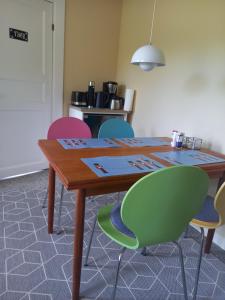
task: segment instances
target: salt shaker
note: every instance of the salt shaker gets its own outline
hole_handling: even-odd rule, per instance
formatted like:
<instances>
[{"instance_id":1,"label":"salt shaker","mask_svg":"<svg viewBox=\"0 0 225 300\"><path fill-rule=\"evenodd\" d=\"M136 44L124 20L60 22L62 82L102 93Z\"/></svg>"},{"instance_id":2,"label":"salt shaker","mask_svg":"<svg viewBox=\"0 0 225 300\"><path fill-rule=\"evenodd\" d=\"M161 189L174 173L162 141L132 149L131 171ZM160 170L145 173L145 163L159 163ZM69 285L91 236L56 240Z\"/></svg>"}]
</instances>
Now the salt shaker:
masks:
<instances>
[{"instance_id":1,"label":"salt shaker","mask_svg":"<svg viewBox=\"0 0 225 300\"><path fill-rule=\"evenodd\" d=\"M172 136L171 147L176 147L176 139L178 132L177 130L173 130L172 132Z\"/></svg>"}]
</instances>

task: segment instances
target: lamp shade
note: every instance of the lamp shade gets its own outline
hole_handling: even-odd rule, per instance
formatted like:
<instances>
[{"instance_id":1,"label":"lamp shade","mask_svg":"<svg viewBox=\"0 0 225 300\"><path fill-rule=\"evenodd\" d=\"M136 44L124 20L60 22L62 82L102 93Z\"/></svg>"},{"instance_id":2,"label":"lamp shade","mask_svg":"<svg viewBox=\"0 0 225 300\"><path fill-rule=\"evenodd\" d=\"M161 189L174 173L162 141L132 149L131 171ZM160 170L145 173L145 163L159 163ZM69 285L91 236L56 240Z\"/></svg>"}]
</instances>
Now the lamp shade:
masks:
<instances>
[{"instance_id":1,"label":"lamp shade","mask_svg":"<svg viewBox=\"0 0 225 300\"><path fill-rule=\"evenodd\" d=\"M145 71L149 71L153 69L154 67L159 66L165 66L165 60L163 52L158 48L152 45L144 45L136 50L132 57L131 62L131 63L135 65L139 65L140 68Z\"/></svg>"}]
</instances>

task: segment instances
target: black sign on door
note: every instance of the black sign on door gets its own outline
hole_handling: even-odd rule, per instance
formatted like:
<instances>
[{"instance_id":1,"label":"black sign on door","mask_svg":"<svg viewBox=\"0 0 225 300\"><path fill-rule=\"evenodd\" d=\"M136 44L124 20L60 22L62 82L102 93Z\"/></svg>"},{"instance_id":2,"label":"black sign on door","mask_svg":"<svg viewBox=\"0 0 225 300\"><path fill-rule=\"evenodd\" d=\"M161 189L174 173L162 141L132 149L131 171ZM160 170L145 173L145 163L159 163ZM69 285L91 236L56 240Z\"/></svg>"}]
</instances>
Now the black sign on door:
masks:
<instances>
[{"instance_id":1,"label":"black sign on door","mask_svg":"<svg viewBox=\"0 0 225 300\"><path fill-rule=\"evenodd\" d=\"M20 41L28 42L28 32L22 31L17 29L11 28L9 28L9 37L13 39L22 40Z\"/></svg>"}]
</instances>

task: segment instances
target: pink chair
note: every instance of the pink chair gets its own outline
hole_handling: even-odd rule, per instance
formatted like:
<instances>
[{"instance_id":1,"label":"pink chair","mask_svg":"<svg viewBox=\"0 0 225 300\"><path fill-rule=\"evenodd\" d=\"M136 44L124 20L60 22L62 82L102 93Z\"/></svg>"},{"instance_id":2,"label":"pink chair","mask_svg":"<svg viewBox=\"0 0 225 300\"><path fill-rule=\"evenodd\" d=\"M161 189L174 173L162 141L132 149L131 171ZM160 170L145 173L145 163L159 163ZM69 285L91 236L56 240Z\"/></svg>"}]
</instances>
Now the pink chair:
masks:
<instances>
[{"instance_id":1,"label":"pink chair","mask_svg":"<svg viewBox=\"0 0 225 300\"><path fill-rule=\"evenodd\" d=\"M72 117L63 117L59 119L58 119L51 124L48 131L47 138L47 139L51 140L63 138L91 138L92 136L90 129L87 124L83 121L79 119Z\"/></svg>"},{"instance_id":2,"label":"pink chair","mask_svg":"<svg viewBox=\"0 0 225 300\"><path fill-rule=\"evenodd\" d=\"M53 140L63 138L91 138L92 136L91 131L88 125L83 121L79 119L72 117L62 117L53 122L50 126L48 130L47 139L49 140ZM57 223L57 233L60 233L61 221L61 215L63 196L64 191L64 187L62 184L61 188L61 192L59 205ZM43 208L46 206L48 191L47 192L43 202L42 207Z\"/></svg>"}]
</instances>

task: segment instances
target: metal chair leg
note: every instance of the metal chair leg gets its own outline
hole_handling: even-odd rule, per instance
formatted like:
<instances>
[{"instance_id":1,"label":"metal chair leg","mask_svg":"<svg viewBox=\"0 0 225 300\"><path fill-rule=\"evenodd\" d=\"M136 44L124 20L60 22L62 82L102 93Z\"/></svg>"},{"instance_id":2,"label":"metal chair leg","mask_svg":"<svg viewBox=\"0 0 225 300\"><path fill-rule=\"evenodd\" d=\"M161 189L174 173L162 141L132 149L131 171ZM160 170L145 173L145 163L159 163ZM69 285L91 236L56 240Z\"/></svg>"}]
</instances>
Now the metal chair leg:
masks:
<instances>
[{"instance_id":1,"label":"metal chair leg","mask_svg":"<svg viewBox=\"0 0 225 300\"><path fill-rule=\"evenodd\" d=\"M118 263L117 268L116 277L113 291L112 298L110 299L114 300L115 298L117 285L118 281L118 277L120 268L121 260L122 262L122 257L126 249L127 248L123 247L119 255Z\"/></svg>"},{"instance_id":2,"label":"metal chair leg","mask_svg":"<svg viewBox=\"0 0 225 300\"><path fill-rule=\"evenodd\" d=\"M62 183L61 188L61 193L59 203L58 213L57 220L57 234L60 234L61 230L61 219L62 203L63 201L64 187Z\"/></svg>"},{"instance_id":3,"label":"metal chair leg","mask_svg":"<svg viewBox=\"0 0 225 300\"><path fill-rule=\"evenodd\" d=\"M184 296L185 300L188 300L187 290L186 279L184 267L183 255L181 246L176 241L172 242L176 245L179 251L179 257L181 268L182 280L183 284Z\"/></svg>"},{"instance_id":4,"label":"metal chair leg","mask_svg":"<svg viewBox=\"0 0 225 300\"><path fill-rule=\"evenodd\" d=\"M48 195L48 187L46 193L46 194L43 201L42 206L42 208L46 208L46 206Z\"/></svg>"},{"instance_id":5,"label":"metal chair leg","mask_svg":"<svg viewBox=\"0 0 225 300\"><path fill-rule=\"evenodd\" d=\"M187 226L185 232L184 233L184 237L182 238L188 238L189 226Z\"/></svg>"},{"instance_id":6,"label":"metal chair leg","mask_svg":"<svg viewBox=\"0 0 225 300\"><path fill-rule=\"evenodd\" d=\"M203 251L204 239L204 230L203 228L199 228L201 229L201 237L200 250L198 262L196 274L195 283L193 294L193 300L195 300L197 295L198 284L200 273L201 264Z\"/></svg>"},{"instance_id":7,"label":"metal chair leg","mask_svg":"<svg viewBox=\"0 0 225 300\"><path fill-rule=\"evenodd\" d=\"M121 200L120 199L120 192L117 192L117 201Z\"/></svg>"},{"instance_id":8,"label":"metal chair leg","mask_svg":"<svg viewBox=\"0 0 225 300\"><path fill-rule=\"evenodd\" d=\"M141 250L141 255L146 256L147 254L147 247L143 247L142 252Z\"/></svg>"},{"instance_id":9,"label":"metal chair leg","mask_svg":"<svg viewBox=\"0 0 225 300\"><path fill-rule=\"evenodd\" d=\"M88 244L87 250L84 263L84 266L88 266L88 260L91 246L94 232L97 220L97 214L96 214L93 225L90 237Z\"/></svg>"}]
</instances>

